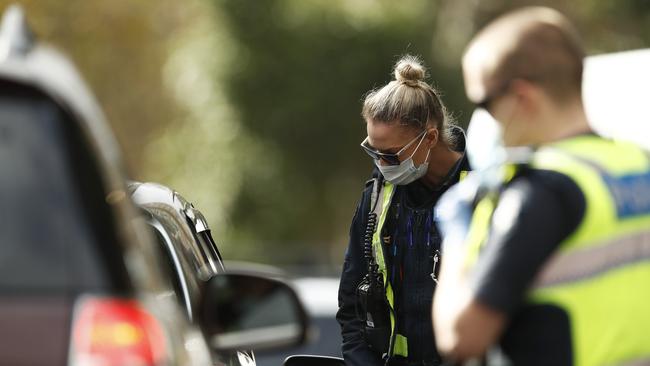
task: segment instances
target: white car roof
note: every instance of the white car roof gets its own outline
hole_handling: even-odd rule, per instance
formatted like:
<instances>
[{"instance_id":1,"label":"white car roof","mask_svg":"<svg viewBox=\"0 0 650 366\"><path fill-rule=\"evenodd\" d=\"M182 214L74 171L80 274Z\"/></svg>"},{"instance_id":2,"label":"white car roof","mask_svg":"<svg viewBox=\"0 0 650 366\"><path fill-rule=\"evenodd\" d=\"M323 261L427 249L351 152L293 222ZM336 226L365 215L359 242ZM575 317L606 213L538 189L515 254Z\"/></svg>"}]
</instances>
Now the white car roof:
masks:
<instances>
[{"instance_id":1,"label":"white car roof","mask_svg":"<svg viewBox=\"0 0 650 366\"><path fill-rule=\"evenodd\" d=\"M293 285L297 292L300 299L303 303L311 316L334 316L338 308L338 298L339 278L308 277L293 280Z\"/></svg>"},{"instance_id":2,"label":"white car roof","mask_svg":"<svg viewBox=\"0 0 650 366\"><path fill-rule=\"evenodd\" d=\"M638 50L592 56L586 57L583 78L583 100L588 118L594 130L604 136L634 142L650 150L650 58L650 49Z\"/></svg>"}]
</instances>

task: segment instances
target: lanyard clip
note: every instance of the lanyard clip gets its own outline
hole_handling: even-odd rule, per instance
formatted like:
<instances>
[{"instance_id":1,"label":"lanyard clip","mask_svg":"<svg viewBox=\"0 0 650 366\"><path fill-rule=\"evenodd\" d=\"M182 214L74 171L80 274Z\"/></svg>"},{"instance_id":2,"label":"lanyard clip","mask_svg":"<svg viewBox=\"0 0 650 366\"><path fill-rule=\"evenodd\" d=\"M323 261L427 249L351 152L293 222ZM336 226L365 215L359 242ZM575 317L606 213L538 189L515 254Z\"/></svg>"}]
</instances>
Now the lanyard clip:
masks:
<instances>
[{"instance_id":1,"label":"lanyard clip","mask_svg":"<svg viewBox=\"0 0 650 366\"><path fill-rule=\"evenodd\" d=\"M440 261L440 258L441 254L439 250L436 250L433 257L433 265L432 272L430 275L433 281L437 284L438 282L438 278L437 278L439 271L438 265Z\"/></svg>"}]
</instances>

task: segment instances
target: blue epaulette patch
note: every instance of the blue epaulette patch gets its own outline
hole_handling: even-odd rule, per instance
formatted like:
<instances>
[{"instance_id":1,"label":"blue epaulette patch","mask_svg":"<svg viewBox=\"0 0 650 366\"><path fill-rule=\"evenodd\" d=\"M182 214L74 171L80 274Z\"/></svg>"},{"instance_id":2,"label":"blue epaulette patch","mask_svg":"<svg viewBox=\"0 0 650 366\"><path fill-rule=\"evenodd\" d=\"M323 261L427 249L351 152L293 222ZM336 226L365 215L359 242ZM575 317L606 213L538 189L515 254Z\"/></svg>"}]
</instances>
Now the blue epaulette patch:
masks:
<instances>
[{"instance_id":1,"label":"blue epaulette patch","mask_svg":"<svg viewBox=\"0 0 650 366\"><path fill-rule=\"evenodd\" d=\"M621 218L650 214L650 171L639 174L633 174L616 177L606 174L603 177L615 201L618 217Z\"/></svg>"}]
</instances>

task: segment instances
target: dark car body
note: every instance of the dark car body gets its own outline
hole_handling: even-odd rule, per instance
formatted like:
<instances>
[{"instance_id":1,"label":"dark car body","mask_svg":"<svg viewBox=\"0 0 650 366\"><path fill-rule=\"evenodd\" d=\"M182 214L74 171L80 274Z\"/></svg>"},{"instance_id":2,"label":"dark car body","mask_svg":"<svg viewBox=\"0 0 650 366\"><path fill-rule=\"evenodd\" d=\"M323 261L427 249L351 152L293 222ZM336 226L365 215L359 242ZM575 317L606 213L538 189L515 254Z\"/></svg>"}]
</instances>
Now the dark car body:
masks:
<instances>
[{"instance_id":1,"label":"dark car body","mask_svg":"<svg viewBox=\"0 0 650 366\"><path fill-rule=\"evenodd\" d=\"M153 230L163 257L166 259L166 269L173 279L176 300L183 306L190 320L197 322L197 314L201 300L204 296L205 283L215 275L224 272L224 264L217 245L213 239L206 219L203 214L177 192L167 187L153 183L130 183L129 188L130 196L136 205L142 210L148 224ZM251 351L240 351L226 354L212 352L216 361L232 365L255 365L255 359Z\"/></svg>"},{"instance_id":2,"label":"dark car body","mask_svg":"<svg viewBox=\"0 0 650 366\"><path fill-rule=\"evenodd\" d=\"M144 222L128 198L119 150L100 109L71 64L59 53L35 42L25 25L20 9L13 8L5 14L0 33L0 198L0 365L112 365L123 364L160 365L203 365L210 361L207 345L196 327L191 325L173 300L165 296L172 286L169 278L159 271L162 260Z\"/></svg>"}]
</instances>

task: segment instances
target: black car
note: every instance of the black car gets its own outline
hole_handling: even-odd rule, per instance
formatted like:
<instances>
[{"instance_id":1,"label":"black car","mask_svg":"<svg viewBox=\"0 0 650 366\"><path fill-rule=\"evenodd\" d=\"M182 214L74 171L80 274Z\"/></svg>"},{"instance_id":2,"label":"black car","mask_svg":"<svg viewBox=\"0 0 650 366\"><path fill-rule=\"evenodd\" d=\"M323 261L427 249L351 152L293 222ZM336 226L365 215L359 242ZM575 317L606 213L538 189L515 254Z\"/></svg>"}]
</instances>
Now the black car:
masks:
<instances>
[{"instance_id":1,"label":"black car","mask_svg":"<svg viewBox=\"0 0 650 366\"><path fill-rule=\"evenodd\" d=\"M212 237L207 221L201 212L178 193L164 186L153 183L134 183L128 185L130 195L135 204L143 211L147 223L155 234L162 255L165 259L166 269L173 279L174 293L170 295L183 306L189 319L195 322L200 302L204 295L205 283L214 276L225 271L222 257L215 242ZM234 365L255 365L255 359L252 351L239 351L225 354L213 353L216 361Z\"/></svg>"}]
</instances>

